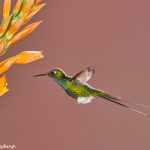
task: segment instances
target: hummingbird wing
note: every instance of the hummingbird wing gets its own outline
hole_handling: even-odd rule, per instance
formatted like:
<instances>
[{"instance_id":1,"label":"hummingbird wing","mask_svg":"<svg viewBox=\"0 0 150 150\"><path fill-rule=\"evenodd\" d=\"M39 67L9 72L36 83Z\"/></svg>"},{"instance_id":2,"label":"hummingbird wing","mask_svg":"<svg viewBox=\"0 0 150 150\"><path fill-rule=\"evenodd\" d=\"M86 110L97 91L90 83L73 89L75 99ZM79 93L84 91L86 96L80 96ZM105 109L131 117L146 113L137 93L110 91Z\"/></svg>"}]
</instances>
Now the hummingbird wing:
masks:
<instances>
[{"instance_id":1,"label":"hummingbird wing","mask_svg":"<svg viewBox=\"0 0 150 150\"><path fill-rule=\"evenodd\" d=\"M94 72L94 70L89 68L89 67L85 69L74 76L73 79L74 80L78 83L84 84L93 76Z\"/></svg>"}]
</instances>

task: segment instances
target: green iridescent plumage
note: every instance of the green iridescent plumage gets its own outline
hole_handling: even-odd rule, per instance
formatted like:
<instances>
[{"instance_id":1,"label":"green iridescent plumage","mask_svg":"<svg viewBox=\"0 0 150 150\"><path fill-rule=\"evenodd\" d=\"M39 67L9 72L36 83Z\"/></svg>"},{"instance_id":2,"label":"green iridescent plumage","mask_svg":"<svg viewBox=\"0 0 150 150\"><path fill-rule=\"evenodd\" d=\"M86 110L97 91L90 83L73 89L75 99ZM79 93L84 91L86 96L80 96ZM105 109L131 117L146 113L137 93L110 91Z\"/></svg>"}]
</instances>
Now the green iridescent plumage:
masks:
<instances>
[{"instance_id":1,"label":"green iridescent plumage","mask_svg":"<svg viewBox=\"0 0 150 150\"><path fill-rule=\"evenodd\" d=\"M98 97L107 95L106 93L93 88L86 84L78 83L73 79L65 74L62 70L58 69L54 69L56 70L52 70L54 71L47 74L52 78L64 89L66 93L72 97L77 99L79 97L90 97L88 96Z\"/></svg>"}]
</instances>

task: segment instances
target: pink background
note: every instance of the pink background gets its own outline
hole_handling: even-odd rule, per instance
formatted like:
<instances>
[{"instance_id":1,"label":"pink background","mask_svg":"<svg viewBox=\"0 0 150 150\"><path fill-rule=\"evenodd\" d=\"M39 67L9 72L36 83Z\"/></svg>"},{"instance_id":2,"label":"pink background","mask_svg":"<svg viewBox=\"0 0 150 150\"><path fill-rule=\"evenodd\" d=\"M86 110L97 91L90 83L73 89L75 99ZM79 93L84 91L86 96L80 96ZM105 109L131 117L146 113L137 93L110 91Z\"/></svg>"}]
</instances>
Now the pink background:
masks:
<instances>
[{"instance_id":1,"label":"pink background","mask_svg":"<svg viewBox=\"0 0 150 150\"><path fill-rule=\"evenodd\" d=\"M92 86L110 92L115 95L127 100L150 105L150 45L150 0L47 0L47 6L31 21L44 20L44 22L34 33L10 48L7 54L0 59L0 60L16 54L24 50L43 50L45 58L37 62L30 64L13 66L7 73L8 80L10 91L1 98L0 103L0 144L15 144L18 150L101 150L150 150L150 119L142 116L111 103L98 99L87 105L78 105L73 99L66 95L60 87L55 82L48 78L33 78L32 75L45 72L56 67L62 68L68 74L72 76L88 66L95 69L95 74L89 82ZM0 0L0 11L2 14L2 6L3 0Z\"/></svg>"}]
</instances>

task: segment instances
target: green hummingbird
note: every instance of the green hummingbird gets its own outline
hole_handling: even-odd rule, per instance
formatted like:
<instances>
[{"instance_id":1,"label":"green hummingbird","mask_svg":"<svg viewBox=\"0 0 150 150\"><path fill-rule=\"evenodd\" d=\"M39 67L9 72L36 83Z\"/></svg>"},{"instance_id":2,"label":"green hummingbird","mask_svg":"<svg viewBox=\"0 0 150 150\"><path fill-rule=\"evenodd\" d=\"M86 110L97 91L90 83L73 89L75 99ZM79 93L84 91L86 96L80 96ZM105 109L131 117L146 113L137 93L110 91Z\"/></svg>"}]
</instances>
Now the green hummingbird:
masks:
<instances>
[{"instance_id":1,"label":"green hummingbird","mask_svg":"<svg viewBox=\"0 0 150 150\"><path fill-rule=\"evenodd\" d=\"M76 99L78 104L85 104L89 103L95 98L100 98L100 97L112 102L126 108L141 114L145 116L150 117L150 115L147 114L124 104L125 103L133 104L141 106L147 108L145 107L150 107L148 106L135 103L132 103L128 101L122 100L116 97L115 97L108 93L94 88L87 84L87 81L93 76L94 72L94 70L88 67L74 76L73 77L66 75L66 73L62 70L58 68L52 70L47 73L42 74L34 75L34 77L43 76L47 76L51 78L62 87L65 92L70 96L75 99Z\"/></svg>"}]
</instances>

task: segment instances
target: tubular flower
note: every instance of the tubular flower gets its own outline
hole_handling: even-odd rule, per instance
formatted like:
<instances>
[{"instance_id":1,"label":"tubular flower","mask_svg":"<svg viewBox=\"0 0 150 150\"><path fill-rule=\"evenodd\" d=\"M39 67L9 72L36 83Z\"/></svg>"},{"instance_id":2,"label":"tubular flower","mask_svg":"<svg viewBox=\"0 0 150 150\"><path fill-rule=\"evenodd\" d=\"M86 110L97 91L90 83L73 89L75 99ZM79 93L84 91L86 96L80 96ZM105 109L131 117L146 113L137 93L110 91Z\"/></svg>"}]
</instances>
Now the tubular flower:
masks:
<instances>
[{"instance_id":1,"label":"tubular flower","mask_svg":"<svg viewBox=\"0 0 150 150\"><path fill-rule=\"evenodd\" d=\"M1 62L0 63L0 74L2 74L8 70L13 64L24 64L32 62L37 60L43 58L42 52L40 51L24 51L20 53Z\"/></svg>"},{"instance_id":2,"label":"tubular flower","mask_svg":"<svg viewBox=\"0 0 150 150\"><path fill-rule=\"evenodd\" d=\"M5 60L1 62L0 63L0 74L2 74L6 72L13 64L26 64L40 59L43 58L42 52L40 51L24 51L12 57L8 58ZM0 96L1 96L7 92L8 90L7 88L6 77L4 74L1 78L0 76Z\"/></svg>"},{"instance_id":3,"label":"tubular flower","mask_svg":"<svg viewBox=\"0 0 150 150\"><path fill-rule=\"evenodd\" d=\"M40 21L38 22L36 22L31 24L27 26L23 29L21 30L23 31L21 31L12 37L10 41L9 39L8 46L10 46L12 44L16 43L17 41L23 38L28 35L36 28L37 28L37 26L42 22Z\"/></svg>"},{"instance_id":4,"label":"tubular flower","mask_svg":"<svg viewBox=\"0 0 150 150\"><path fill-rule=\"evenodd\" d=\"M11 1L12 0L6 0L4 1L3 10L3 19L5 20L9 17L10 13Z\"/></svg>"},{"instance_id":5,"label":"tubular flower","mask_svg":"<svg viewBox=\"0 0 150 150\"><path fill-rule=\"evenodd\" d=\"M30 19L42 9L45 4L46 3L42 4L39 3L43 1L41 0L17 0L17 1L12 12L10 12L11 8L11 0L4 0L3 11L3 15L2 22L0 26L0 55L6 54L5 53L10 45L13 44L22 39L31 33L39 26L42 21L38 21L34 23L28 25L22 28L20 32L20 28L26 24ZM0 62L0 97L8 91L6 77L5 75L1 75L3 74L14 64L26 64L40 59L43 58L42 52L40 51L24 51L16 55L6 59Z\"/></svg>"},{"instance_id":6,"label":"tubular flower","mask_svg":"<svg viewBox=\"0 0 150 150\"><path fill-rule=\"evenodd\" d=\"M26 28L26 27L18 33L17 33L23 25L24 25L37 13L45 6L45 2L44 4L38 4L42 1L40 0L18 0L15 5L13 10L11 14L10 12L11 6L11 0L4 0L3 11L3 17L2 22L0 28L0 55L3 55L7 50L10 45L15 42L23 38L29 34L36 29L41 22L35 22L33 26L26 26L31 28L29 30L25 30ZM4 38L6 42L5 41L5 45L3 41Z\"/></svg>"}]
</instances>

